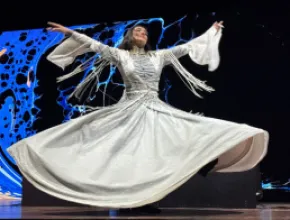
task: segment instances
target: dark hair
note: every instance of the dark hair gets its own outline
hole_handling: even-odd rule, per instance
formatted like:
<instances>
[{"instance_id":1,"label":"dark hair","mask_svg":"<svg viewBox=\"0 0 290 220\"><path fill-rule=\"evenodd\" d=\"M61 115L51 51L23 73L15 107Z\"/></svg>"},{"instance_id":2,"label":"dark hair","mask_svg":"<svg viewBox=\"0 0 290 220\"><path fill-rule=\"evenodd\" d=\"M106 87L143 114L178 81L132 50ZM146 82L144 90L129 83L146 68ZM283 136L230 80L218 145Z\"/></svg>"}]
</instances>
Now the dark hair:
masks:
<instances>
[{"instance_id":1,"label":"dark hair","mask_svg":"<svg viewBox=\"0 0 290 220\"><path fill-rule=\"evenodd\" d=\"M134 26L128 29L125 35L124 36L123 40L119 46L117 47L120 49L129 50L133 49L133 30L137 27L141 27L146 29L147 32L147 28L141 25L137 25L135 26ZM147 38L147 41L144 47L144 49L147 53L147 51L151 50L151 47L149 43L148 44L149 40Z\"/></svg>"}]
</instances>

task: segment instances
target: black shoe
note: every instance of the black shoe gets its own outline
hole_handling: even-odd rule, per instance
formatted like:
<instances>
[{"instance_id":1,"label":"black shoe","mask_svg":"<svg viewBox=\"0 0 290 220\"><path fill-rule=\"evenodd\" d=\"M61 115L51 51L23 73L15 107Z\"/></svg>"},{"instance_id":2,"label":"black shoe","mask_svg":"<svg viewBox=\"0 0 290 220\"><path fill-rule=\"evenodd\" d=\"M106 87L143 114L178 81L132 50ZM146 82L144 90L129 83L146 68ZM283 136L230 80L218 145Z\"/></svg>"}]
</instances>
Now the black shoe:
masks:
<instances>
[{"instance_id":1,"label":"black shoe","mask_svg":"<svg viewBox=\"0 0 290 220\"><path fill-rule=\"evenodd\" d=\"M211 170L213 169L218 162L218 159L216 159L211 162L207 164L198 171L198 175L199 174L204 177L206 177Z\"/></svg>"}]
</instances>

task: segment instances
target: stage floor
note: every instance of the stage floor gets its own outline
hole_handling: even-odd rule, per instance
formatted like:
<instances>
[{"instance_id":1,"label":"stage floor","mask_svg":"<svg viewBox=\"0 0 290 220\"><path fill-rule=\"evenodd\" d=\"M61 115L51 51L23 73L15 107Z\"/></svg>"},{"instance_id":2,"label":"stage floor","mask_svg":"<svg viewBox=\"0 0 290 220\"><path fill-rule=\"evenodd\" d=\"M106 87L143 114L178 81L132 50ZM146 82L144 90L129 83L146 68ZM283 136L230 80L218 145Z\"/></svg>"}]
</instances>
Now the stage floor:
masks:
<instances>
[{"instance_id":1,"label":"stage floor","mask_svg":"<svg viewBox=\"0 0 290 220\"><path fill-rule=\"evenodd\" d=\"M162 213L157 215L133 214L120 214L106 210L102 210L90 207L22 207L20 201L8 201L0 200L0 218L12 219L139 219L160 219L181 220L186 219L197 220L252 220L256 219L263 220L283 220L290 219L290 204L261 204L255 209L212 209L190 208L162 208Z\"/></svg>"}]
</instances>

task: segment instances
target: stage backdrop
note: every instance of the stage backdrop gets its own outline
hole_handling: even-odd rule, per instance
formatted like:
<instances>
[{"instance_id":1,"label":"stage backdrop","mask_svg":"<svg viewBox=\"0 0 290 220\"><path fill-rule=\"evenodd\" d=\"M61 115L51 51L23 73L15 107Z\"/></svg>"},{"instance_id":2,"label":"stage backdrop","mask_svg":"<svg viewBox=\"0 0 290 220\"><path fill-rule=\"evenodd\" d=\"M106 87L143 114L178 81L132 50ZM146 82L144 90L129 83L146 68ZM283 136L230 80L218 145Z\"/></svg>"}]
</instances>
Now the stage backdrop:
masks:
<instances>
[{"instance_id":1,"label":"stage backdrop","mask_svg":"<svg viewBox=\"0 0 290 220\"><path fill-rule=\"evenodd\" d=\"M61 84L56 84L56 77L67 73L86 59L95 54L87 54L80 56L64 71L47 61L46 57L56 46L64 40L64 36L58 33L48 32L44 29L39 29L4 32L0 35L0 47L7 50L0 60L0 72L1 76L0 93L0 190L1 195L21 198L21 175L14 161L7 152L7 148L17 141L35 134L41 131L87 113L80 102L73 100L67 101L67 96L79 82L83 80L87 73ZM169 104L188 112L205 114L205 116L249 124L270 131L270 137L273 130L271 122L267 123L274 110L269 107L266 97L270 94L262 92L272 90L270 72L265 71L268 67L260 67L267 55L261 41L257 48L258 36L269 36L258 26L251 26L251 30L240 32L239 26L229 21L227 26L229 30L222 39L220 47L221 55L221 65L216 72L208 72L207 67L195 65L185 56L180 60L190 72L212 85L217 91L211 94L204 93L204 99L198 99L185 87L183 83L170 67L164 69L160 86L160 98ZM148 28L150 41L153 49L165 48L184 43L206 31L217 19L215 13L211 13L199 19L198 14L182 17L173 22L169 23L160 18L156 18L110 23L78 25L71 28L88 35L104 43L114 47L118 46L122 39L124 32L129 28L139 23L144 25ZM111 105L118 101L124 88L122 80L116 69L108 68L102 76L98 86L99 90L90 102L94 105ZM270 165L272 157L268 157L262 166L264 189L272 189L273 171ZM280 181L275 187L282 189L284 179L282 175L274 177ZM270 38L265 44L269 47L276 43ZM238 18L233 17L234 22ZM263 112L266 108L268 113Z\"/></svg>"}]
</instances>

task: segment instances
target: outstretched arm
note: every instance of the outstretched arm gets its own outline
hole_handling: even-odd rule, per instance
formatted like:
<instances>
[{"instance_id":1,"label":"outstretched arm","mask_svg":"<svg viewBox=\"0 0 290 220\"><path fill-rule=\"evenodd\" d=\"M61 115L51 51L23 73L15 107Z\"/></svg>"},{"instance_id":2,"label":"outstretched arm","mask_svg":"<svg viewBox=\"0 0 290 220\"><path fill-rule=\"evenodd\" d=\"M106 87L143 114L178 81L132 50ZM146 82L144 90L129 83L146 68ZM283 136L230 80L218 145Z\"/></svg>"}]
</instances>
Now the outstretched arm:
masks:
<instances>
[{"instance_id":1,"label":"outstretched arm","mask_svg":"<svg viewBox=\"0 0 290 220\"><path fill-rule=\"evenodd\" d=\"M186 43L181 45L176 46L172 48L164 50L163 54L164 56L164 65L171 64L172 60L170 57L172 55L177 58L181 57L188 54L192 60L196 63L200 65L209 65L209 71L214 71L219 64L220 59L219 54L218 47L222 34L221 27L223 27L222 22L215 22L212 27L208 29L205 33L198 37L193 39Z\"/></svg>"},{"instance_id":2,"label":"outstretched arm","mask_svg":"<svg viewBox=\"0 0 290 220\"><path fill-rule=\"evenodd\" d=\"M56 47L54 51L48 55L47 59L51 62L55 64L63 69L68 65L72 63L76 57L85 53L90 52L100 53L102 55L112 63L116 65L119 61L119 56L118 49L104 44L92 38L85 35L72 30L61 25L53 22L47 22L51 27L47 28L48 31L60 32L70 37Z\"/></svg>"}]
</instances>

